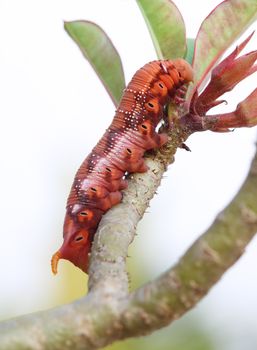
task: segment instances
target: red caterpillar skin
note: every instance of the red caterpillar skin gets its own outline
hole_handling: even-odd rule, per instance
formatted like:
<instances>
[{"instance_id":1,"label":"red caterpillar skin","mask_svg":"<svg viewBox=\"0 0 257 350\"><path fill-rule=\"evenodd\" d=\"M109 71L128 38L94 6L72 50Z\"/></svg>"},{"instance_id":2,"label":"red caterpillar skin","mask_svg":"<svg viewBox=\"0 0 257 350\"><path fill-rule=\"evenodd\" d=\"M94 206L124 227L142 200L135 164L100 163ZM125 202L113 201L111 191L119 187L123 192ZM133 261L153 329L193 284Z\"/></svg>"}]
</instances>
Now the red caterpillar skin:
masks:
<instances>
[{"instance_id":1,"label":"red caterpillar skin","mask_svg":"<svg viewBox=\"0 0 257 350\"><path fill-rule=\"evenodd\" d=\"M111 124L101 139L81 165L75 177L68 200L63 232L64 242L60 249L53 255L51 263L53 273L57 274L57 266L59 259L67 259L86 273L88 268L88 257L95 232L104 213L113 206L119 203L122 198L121 190L127 188L127 182L124 178L125 173L146 172L147 168L143 158L145 151L160 147L167 142L167 134L158 134L155 130L159 122L163 117L163 109L181 86L193 80L192 67L182 59L172 60L154 61L147 64L136 72L123 94L121 101Z\"/></svg>"}]
</instances>

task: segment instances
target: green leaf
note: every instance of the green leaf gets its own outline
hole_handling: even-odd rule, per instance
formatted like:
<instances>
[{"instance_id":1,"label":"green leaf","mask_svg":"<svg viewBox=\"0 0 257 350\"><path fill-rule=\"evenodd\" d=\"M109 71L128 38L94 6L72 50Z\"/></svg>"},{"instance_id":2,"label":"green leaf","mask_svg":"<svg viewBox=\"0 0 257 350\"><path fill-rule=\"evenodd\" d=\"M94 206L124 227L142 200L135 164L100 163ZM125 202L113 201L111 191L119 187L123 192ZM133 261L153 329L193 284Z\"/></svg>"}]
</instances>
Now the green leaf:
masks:
<instances>
[{"instance_id":1,"label":"green leaf","mask_svg":"<svg viewBox=\"0 0 257 350\"><path fill-rule=\"evenodd\" d=\"M74 21L72 22L65 22L64 27L67 32L70 36L77 44L85 57L92 66L108 92L115 106L117 106L121 98L123 90L125 86L125 79L121 60L117 51L106 33L99 26L92 22L86 21Z\"/></svg>"},{"instance_id":2,"label":"green leaf","mask_svg":"<svg viewBox=\"0 0 257 350\"><path fill-rule=\"evenodd\" d=\"M192 64L194 52L195 39L189 38L187 38L187 51L185 56L185 60L191 64Z\"/></svg>"},{"instance_id":3,"label":"green leaf","mask_svg":"<svg viewBox=\"0 0 257 350\"><path fill-rule=\"evenodd\" d=\"M138 5L142 13L148 27L157 55L159 59L171 59L180 57L184 57L186 49L185 25L181 14L173 2L169 0L156 0L152 1L146 0L137 0Z\"/></svg>"},{"instance_id":4,"label":"green leaf","mask_svg":"<svg viewBox=\"0 0 257 350\"><path fill-rule=\"evenodd\" d=\"M200 28L196 39L193 63L195 83L194 90L203 82L206 75L211 69L217 61L229 47L246 29L257 17L257 0L225 0L213 10L203 22ZM192 95L194 91L191 92Z\"/></svg>"}]
</instances>

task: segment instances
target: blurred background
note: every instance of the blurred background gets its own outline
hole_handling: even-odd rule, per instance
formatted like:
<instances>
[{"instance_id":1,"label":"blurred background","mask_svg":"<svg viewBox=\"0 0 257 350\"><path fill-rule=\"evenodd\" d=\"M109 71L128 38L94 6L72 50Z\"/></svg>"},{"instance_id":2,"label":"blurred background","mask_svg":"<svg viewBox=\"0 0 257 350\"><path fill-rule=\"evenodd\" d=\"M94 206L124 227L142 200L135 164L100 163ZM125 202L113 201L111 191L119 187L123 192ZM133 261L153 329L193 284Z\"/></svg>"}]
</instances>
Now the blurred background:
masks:
<instances>
[{"instance_id":1,"label":"blurred background","mask_svg":"<svg viewBox=\"0 0 257 350\"><path fill-rule=\"evenodd\" d=\"M61 261L58 275L53 277L50 267L50 258L62 242L62 227L66 201L76 170L112 120L115 108L97 77L76 46L63 30L63 21L86 19L98 23L107 33L120 53L124 66L126 81L130 80L136 70L156 57L148 31L135 0L43 0L0 0L0 150L1 177L0 188L1 241L0 248L0 320L67 303L85 294L87 277L68 262ZM176 161L169 169L158 192L138 228L138 234L130 248L128 263L132 289L155 277L176 261L200 234L204 232L218 213L235 195L247 174L254 151L257 128L237 130L228 134L200 133L194 135L186 142L193 152L177 151ZM257 347L256 321L257 315L257 277L256 266L257 238L248 247L244 255L224 276L196 308L172 325L148 337L115 344L107 349L210 350L251 350ZM175 0L185 20L189 37L195 37L201 22L220 1L208 0L195 3L190 0ZM229 105L220 107L217 111L230 111L256 87L256 76L252 76L237 87L228 97ZM248 52L257 48L256 34L248 47ZM244 37L254 28L256 24L245 33Z\"/></svg>"}]
</instances>

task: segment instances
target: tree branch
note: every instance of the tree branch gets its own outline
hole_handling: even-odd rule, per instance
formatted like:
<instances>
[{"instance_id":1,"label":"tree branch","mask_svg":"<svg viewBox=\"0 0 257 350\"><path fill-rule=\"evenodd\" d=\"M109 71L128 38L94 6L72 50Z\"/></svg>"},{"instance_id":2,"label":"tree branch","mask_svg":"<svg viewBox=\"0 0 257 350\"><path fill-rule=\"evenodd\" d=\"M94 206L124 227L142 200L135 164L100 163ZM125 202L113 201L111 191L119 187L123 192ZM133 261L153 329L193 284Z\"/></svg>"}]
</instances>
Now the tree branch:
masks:
<instances>
[{"instance_id":1,"label":"tree branch","mask_svg":"<svg viewBox=\"0 0 257 350\"><path fill-rule=\"evenodd\" d=\"M148 167L148 172L141 174L135 174L130 178L129 185L124 193L122 203L112 208L102 219L94 239L92 254L90 261L89 278L89 290L93 290L106 288L116 294L125 295L128 293L128 286L125 262L129 245L133 239L136 231L136 227L139 221L142 217L156 191L160 184L163 175L168 165L173 159L175 153L178 147L188 136L191 132L181 129L179 133L174 131L170 134L170 141L168 145L155 154L151 154L146 157L146 163Z\"/></svg>"},{"instance_id":2,"label":"tree branch","mask_svg":"<svg viewBox=\"0 0 257 350\"><path fill-rule=\"evenodd\" d=\"M257 152L256 152L248 177L239 192L229 205L217 217L211 226L188 250L176 265L161 276L155 280L140 288L131 294L129 304L128 310L124 316L123 321L131 331L131 335L142 335L143 328L147 333L164 326L183 315L187 310L192 308L210 289L221 277L226 270L237 261L243 253L245 248L257 231Z\"/></svg>"},{"instance_id":3,"label":"tree branch","mask_svg":"<svg viewBox=\"0 0 257 350\"><path fill-rule=\"evenodd\" d=\"M45 349L62 350L96 349L111 343L116 340L138 335L143 335L163 326L178 318L200 300L224 273L242 254L245 247L257 230L257 153L254 159L248 178L236 197L228 207L219 215L210 229L195 242L174 268L170 269L156 280L147 284L130 295L127 294L128 286L125 264L128 246L134 236L137 223L142 216L157 188L168 163L171 162L178 146L190 135L191 131L180 128L173 128L169 145L154 155L148 156L147 161L150 170L146 173L133 175L128 188L124 195L123 203L115 207L104 216L95 238L90 267L90 291L87 296L73 303L55 309L21 317L14 320L2 322L0 326L0 350L41 350Z\"/></svg>"}]
</instances>

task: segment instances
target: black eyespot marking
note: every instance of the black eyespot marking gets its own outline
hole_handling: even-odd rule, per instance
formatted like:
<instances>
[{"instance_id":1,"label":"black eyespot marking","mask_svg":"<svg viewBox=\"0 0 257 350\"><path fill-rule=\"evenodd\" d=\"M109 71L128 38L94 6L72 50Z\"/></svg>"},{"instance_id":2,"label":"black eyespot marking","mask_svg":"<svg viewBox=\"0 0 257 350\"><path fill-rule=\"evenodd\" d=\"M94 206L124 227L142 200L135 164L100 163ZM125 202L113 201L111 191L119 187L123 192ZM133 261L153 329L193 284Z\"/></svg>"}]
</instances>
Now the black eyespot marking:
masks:
<instances>
[{"instance_id":1,"label":"black eyespot marking","mask_svg":"<svg viewBox=\"0 0 257 350\"><path fill-rule=\"evenodd\" d=\"M163 89L165 87L160 83L158 84L161 89Z\"/></svg>"},{"instance_id":2,"label":"black eyespot marking","mask_svg":"<svg viewBox=\"0 0 257 350\"><path fill-rule=\"evenodd\" d=\"M110 168L106 167L106 170L111 173L112 172Z\"/></svg>"},{"instance_id":3,"label":"black eyespot marking","mask_svg":"<svg viewBox=\"0 0 257 350\"><path fill-rule=\"evenodd\" d=\"M132 152L130 148L127 148L126 150L128 154L132 154Z\"/></svg>"},{"instance_id":4,"label":"black eyespot marking","mask_svg":"<svg viewBox=\"0 0 257 350\"><path fill-rule=\"evenodd\" d=\"M96 188L92 187L90 189L92 190L90 191L97 192Z\"/></svg>"},{"instance_id":5,"label":"black eyespot marking","mask_svg":"<svg viewBox=\"0 0 257 350\"><path fill-rule=\"evenodd\" d=\"M88 214L88 213L84 211L79 213L81 214L79 215L83 216L87 216Z\"/></svg>"},{"instance_id":6,"label":"black eyespot marking","mask_svg":"<svg viewBox=\"0 0 257 350\"><path fill-rule=\"evenodd\" d=\"M154 106L151 102L148 102L148 107L149 105L152 109Z\"/></svg>"},{"instance_id":7,"label":"black eyespot marking","mask_svg":"<svg viewBox=\"0 0 257 350\"><path fill-rule=\"evenodd\" d=\"M77 236L75 239L76 242L78 242L82 240L83 240L84 237L82 236Z\"/></svg>"},{"instance_id":8,"label":"black eyespot marking","mask_svg":"<svg viewBox=\"0 0 257 350\"><path fill-rule=\"evenodd\" d=\"M141 125L143 129L147 130L147 126L144 124Z\"/></svg>"}]
</instances>

